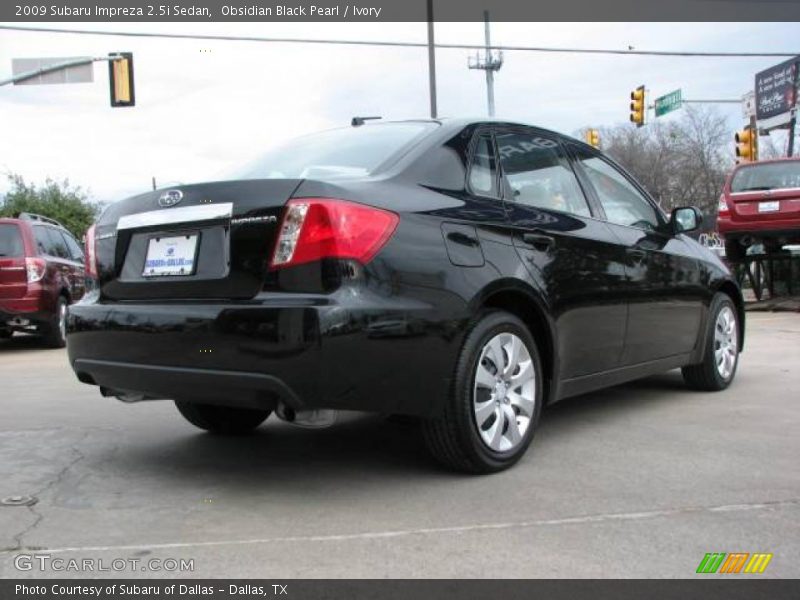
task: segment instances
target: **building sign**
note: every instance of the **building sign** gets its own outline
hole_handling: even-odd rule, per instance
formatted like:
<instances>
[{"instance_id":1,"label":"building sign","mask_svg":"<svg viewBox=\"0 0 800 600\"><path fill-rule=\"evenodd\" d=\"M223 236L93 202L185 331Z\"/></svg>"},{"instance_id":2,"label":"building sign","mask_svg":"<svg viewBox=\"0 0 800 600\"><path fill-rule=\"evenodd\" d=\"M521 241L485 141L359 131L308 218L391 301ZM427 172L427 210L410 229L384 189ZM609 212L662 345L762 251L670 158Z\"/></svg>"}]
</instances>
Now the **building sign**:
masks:
<instances>
[{"instance_id":1,"label":"building sign","mask_svg":"<svg viewBox=\"0 0 800 600\"><path fill-rule=\"evenodd\" d=\"M756 113L757 120L769 119L789 112L796 105L797 95L796 91L799 56L760 72L755 77Z\"/></svg>"}]
</instances>

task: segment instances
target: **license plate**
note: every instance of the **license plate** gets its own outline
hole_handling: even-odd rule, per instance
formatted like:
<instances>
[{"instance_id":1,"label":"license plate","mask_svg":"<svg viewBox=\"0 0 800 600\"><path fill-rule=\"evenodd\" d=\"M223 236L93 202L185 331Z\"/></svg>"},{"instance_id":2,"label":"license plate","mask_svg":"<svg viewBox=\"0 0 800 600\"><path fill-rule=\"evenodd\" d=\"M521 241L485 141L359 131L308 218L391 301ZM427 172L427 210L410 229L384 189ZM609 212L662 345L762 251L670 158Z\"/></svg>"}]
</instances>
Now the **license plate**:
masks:
<instances>
[{"instance_id":1,"label":"license plate","mask_svg":"<svg viewBox=\"0 0 800 600\"><path fill-rule=\"evenodd\" d=\"M198 233L166 237L154 237L149 240L144 269L143 276L147 277L168 276L188 276L194 273L198 235Z\"/></svg>"},{"instance_id":2,"label":"license plate","mask_svg":"<svg viewBox=\"0 0 800 600\"><path fill-rule=\"evenodd\" d=\"M779 211L780 207L780 202L776 200L776 201L759 202L758 206L758 210L760 213L769 212L774 212Z\"/></svg>"}]
</instances>

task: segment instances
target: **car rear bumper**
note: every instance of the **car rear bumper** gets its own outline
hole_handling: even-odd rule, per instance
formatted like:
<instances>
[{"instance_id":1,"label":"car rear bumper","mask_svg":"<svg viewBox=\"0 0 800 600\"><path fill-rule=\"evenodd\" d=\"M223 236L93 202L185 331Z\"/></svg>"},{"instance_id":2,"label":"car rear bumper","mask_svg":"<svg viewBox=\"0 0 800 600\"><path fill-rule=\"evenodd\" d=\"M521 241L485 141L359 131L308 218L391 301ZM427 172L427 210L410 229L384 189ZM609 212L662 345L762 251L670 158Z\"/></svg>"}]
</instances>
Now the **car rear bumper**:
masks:
<instances>
[{"instance_id":1,"label":"car rear bumper","mask_svg":"<svg viewBox=\"0 0 800 600\"><path fill-rule=\"evenodd\" d=\"M736 220L721 218L718 221L718 229L720 234L728 238L741 237L747 235L756 236L760 238L778 238L782 237L796 239L800 238L800 223L797 219L789 220L776 220L763 222L744 220Z\"/></svg>"},{"instance_id":2,"label":"car rear bumper","mask_svg":"<svg viewBox=\"0 0 800 600\"><path fill-rule=\"evenodd\" d=\"M343 297L307 296L276 298L265 294L254 301L228 304L102 303L88 299L69 308L67 343L70 363L81 381L99 385L108 396L131 391L146 397L125 394L128 399L172 398L245 407L273 407L278 400L296 409L322 408L422 415L431 414L446 393L456 349L453 336L444 335L429 306L364 294L349 305L342 304ZM393 335L385 334L387 322Z\"/></svg>"},{"instance_id":3,"label":"car rear bumper","mask_svg":"<svg viewBox=\"0 0 800 600\"><path fill-rule=\"evenodd\" d=\"M0 324L5 325L12 325L22 323L27 323L30 325L36 326L48 323L52 317L52 310L50 310L40 293L30 294L20 298L0 300Z\"/></svg>"}]
</instances>

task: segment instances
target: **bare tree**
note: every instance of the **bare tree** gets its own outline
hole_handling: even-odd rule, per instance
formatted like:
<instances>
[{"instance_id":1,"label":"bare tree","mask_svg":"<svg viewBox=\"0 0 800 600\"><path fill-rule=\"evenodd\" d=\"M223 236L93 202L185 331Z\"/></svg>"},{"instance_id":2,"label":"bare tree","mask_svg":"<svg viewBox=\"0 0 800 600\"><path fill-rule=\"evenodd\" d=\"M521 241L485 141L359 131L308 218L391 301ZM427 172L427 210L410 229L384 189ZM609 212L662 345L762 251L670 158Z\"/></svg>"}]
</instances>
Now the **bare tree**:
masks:
<instances>
[{"instance_id":1,"label":"bare tree","mask_svg":"<svg viewBox=\"0 0 800 600\"><path fill-rule=\"evenodd\" d=\"M631 172L650 192L667 212L678 206L694 205L703 210L713 220L716 216L718 201L726 174L733 165L732 132L725 118L715 109L708 107L686 107L680 119L664 122L655 121L642 128L635 128L629 125L621 125L601 130L603 149Z\"/></svg>"}]
</instances>

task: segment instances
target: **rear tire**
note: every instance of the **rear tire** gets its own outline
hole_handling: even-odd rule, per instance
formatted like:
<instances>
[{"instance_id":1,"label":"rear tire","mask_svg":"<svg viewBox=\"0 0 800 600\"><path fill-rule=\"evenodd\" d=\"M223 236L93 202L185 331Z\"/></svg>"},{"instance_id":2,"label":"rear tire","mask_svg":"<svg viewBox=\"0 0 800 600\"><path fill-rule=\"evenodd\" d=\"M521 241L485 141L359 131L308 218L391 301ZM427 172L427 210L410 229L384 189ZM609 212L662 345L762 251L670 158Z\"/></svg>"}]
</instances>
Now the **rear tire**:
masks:
<instances>
[{"instance_id":1,"label":"rear tire","mask_svg":"<svg viewBox=\"0 0 800 600\"><path fill-rule=\"evenodd\" d=\"M532 441L543 403L542 371L538 349L530 333L522 321L512 314L502 311L492 311L483 314L468 334L457 361L452 388L441 416L423 421L423 434L429 450L438 461L452 469L469 473L492 473L508 468L520 459Z\"/></svg>"},{"instance_id":2,"label":"rear tire","mask_svg":"<svg viewBox=\"0 0 800 600\"><path fill-rule=\"evenodd\" d=\"M725 239L725 254L727 260L735 262L743 260L746 256L746 248L736 239Z\"/></svg>"},{"instance_id":3,"label":"rear tire","mask_svg":"<svg viewBox=\"0 0 800 600\"><path fill-rule=\"evenodd\" d=\"M698 364L682 367L682 375L688 387L692 389L704 391L720 391L728 387L733 380L738 366L739 346L739 335L738 314L735 306L730 297L723 293L717 293L714 297L709 311L708 328L706 339L706 345L702 362Z\"/></svg>"},{"instance_id":4,"label":"rear tire","mask_svg":"<svg viewBox=\"0 0 800 600\"><path fill-rule=\"evenodd\" d=\"M55 313L48 324L45 325L44 338L46 345L52 348L63 348L66 344L66 321L68 302L64 296L59 296L56 305Z\"/></svg>"},{"instance_id":5,"label":"rear tire","mask_svg":"<svg viewBox=\"0 0 800 600\"><path fill-rule=\"evenodd\" d=\"M237 435L250 432L263 423L271 414L271 410L260 410L212 405L175 400L175 404L178 410L185 419L197 427L216 434L227 435Z\"/></svg>"}]
</instances>

